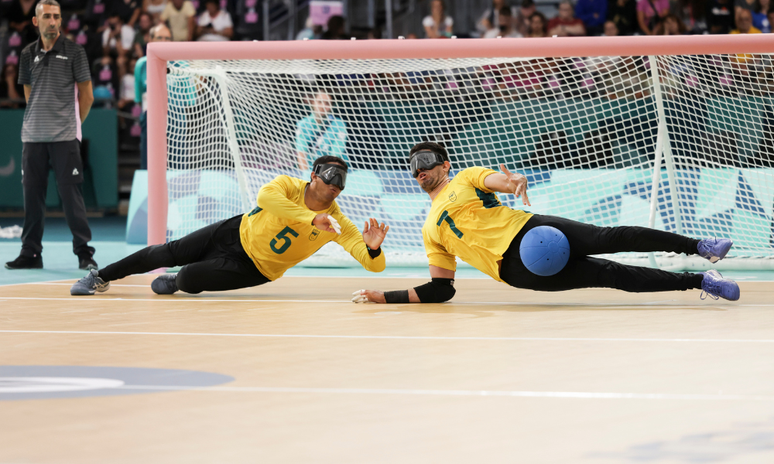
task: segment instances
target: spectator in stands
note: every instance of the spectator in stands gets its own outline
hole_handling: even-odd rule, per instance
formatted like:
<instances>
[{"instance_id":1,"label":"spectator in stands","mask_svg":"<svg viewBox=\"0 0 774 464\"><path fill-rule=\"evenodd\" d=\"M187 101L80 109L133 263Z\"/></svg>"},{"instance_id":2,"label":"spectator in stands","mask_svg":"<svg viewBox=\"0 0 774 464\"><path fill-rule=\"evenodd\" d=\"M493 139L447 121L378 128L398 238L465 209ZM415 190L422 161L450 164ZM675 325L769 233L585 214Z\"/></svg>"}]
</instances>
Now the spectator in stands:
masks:
<instances>
[{"instance_id":1,"label":"spectator in stands","mask_svg":"<svg viewBox=\"0 0 774 464\"><path fill-rule=\"evenodd\" d=\"M167 0L143 0L142 10L147 13L151 15L152 19L152 24L157 24L160 20L161 13L166 9Z\"/></svg>"},{"instance_id":2,"label":"spectator in stands","mask_svg":"<svg viewBox=\"0 0 774 464\"><path fill-rule=\"evenodd\" d=\"M683 22L674 14L668 13L655 28L654 35L681 35L686 34L687 30Z\"/></svg>"},{"instance_id":3,"label":"spectator in stands","mask_svg":"<svg viewBox=\"0 0 774 464\"><path fill-rule=\"evenodd\" d=\"M752 25L752 14L750 10L744 9L739 9L736 15L736 26L738 27L730 32L732 34L742 34L757 33L761 33L761 31Z\"/></svg>"},{"instance_id":4,"label":"spectator in stands","mask_svg":"<svg viewBox=\"0 0 774 464\"><path fill-rule=\"evenodd\" d=\"M442 0L431 0L431 14L425 17L422 22L425 32L426 38L448 38L452 36L453 32L453 18L445 14L445 6Z\"/></svg>"},{"instance_id":5,"label":"spectator in stands","mask_svg":"<svg viewBox=\"0 0 774 464\"><path fill-rule=\"evenodd\" d=\"M771 8L771 0L757 0L753 9L751 10L753 19L752 22L754 27L758 28L763 33L769 33L772 31L771 27L771 23L768 16L770 11L774 12L774 9Z\"/></svg>"},{"instance_id":6,"label":"spectator in stands","mask_svg":"<svg viewBox=\"0 0 774 464\"><path fill-rule=\"evenodd\" d=\"M549 21L547 27L549 36L558 36L562 37L569 36L583 36L587 34L583 22L579 19L575 18L572 3L568 0L563 0L559 5L557 16Z\"/></svg>"},{"instance_id":7,"label":"spectator in stands","mask_svg":"<svg viewBox=\"0 0 774 464\"><path fill-rule=\"evenodd\" d=\"M750 11L754 10L757 0L735 0L734 4L735 16L740 10L744 9Z\"/></svg>"},{"instance_id":8,"label":"spectator in stands","mask_svg":"<svg viewBox=\"0 0 774 464\"><path fill-rule=\"evenodd\" d=\"M607 19L613 21L621 35L631 35L636 32L638 28L637 23L637 0L609 0L607 14Z\"/></svg>"},{"instance_id":9,"label":"spectator in stands","mask_svg":"<svg viewBox=\"0 0 774 464\"><path fill-rule=\"evenodd\" d=\"M119 83L127 71L127 65L133 49L135 34L134 28L124 23L119 14L115 13L111 13L107 21L108 27L103 33L102 38L103 56L112 58L117 65L118 77Z\"/></svg>"},{"instance_id":10,"label":"spectator in stands","mask_svg":"<svg viewBox=\"0 0 774 464\"><path fill-rule=\"evenodd\" d=\"M515 26L517 31L523 36L528 36L530 27L531 15L537 11L533 0L522 0L518 13L515 18Z\"/></svg>"},{"instance_id":11,"label":"spectator in stands","mask_svg":"<svg viewBox=\"0 0 774 464\"><path fill-rule=\"evenodd\" d=\"M646 35L654 35L656 27L669 12L670 7L669 0L637 0L637 17L639 26L642 33Z\"/></svg>"},{"instance_id":12,"label":"spectator in stands","mask_svg":"<svg viewBox=\"0 0 774 464\"><path fill-rule=\"evenodd\" d=\"M106 22L110 12L109 3L110 0L88 0L83 18L83 23L99 38L106 27Z\"/></svg>"},{"instance_id":13,"label":"spectator in stands","mask_svg":"<svg viewBox=\"0 0 774 464\"><path fill-rule=\"evenodd\" d=\"M205 10L199 17L197 31L197 40L202 41L228 41L233 35L233 23L230 14L226 11L221 9L219 0L205 0Z\"/></svg>"},{"instance_id":14,"label":"spectator in stands","mask_svg":"<svg viewBox=\"0 0 774 464\"><path fill-rule=\"evenodd\" d=\"M7 62L3 67L0 82L0 108L15 108L24 107L24 90L22 85L18 83L18 68L17 64Z\"/></svg>"},{"instance_id":15,"label":"spectator in stands","mask_svg":"<svg viewBox=\"0 0 774 464\"><path fill-rule=\"evenodd\" d=\"M130 112L135 100L135 71L137 59L131 58L128 63L127 73L122 78L119 84L119 91L117 95L117 100L116 107L121 111ZM123 115L119 114L119 122L122 127L125 124Z\"/></svg>"},{"instance_id":16,"label":"spectator in stands","mask_svg":"<svg viewBox=\"0 0 774 464\"><path fill-rule=\"evenodd\" d=\"M675 13L685 26L689 34L705 34L708 30L706 15L706 0L679 0L677 5Z\"/></svg>"},{"instance_id":17,"label":"spectator in stands","mask_svg":"<svg viewBox=\"0 0 774 464\"><path fill-rule=\"evenodd\" d=\"M614 21L610 20L607 20L604 25L604 29L603 36L617 36L619 35L619 31L618 27Z\"/></svg>"},{"instance_id":18,"label":"spectator in stands","mask_svg":"<svg viewBox=\"0 0 774 464\"><path fill-rule=\"evenodd\" d=\"M710 34L726 34L730 32L734 25L734 9L733 0L708 0L707 8L707 21Z\"/></svg>"},{"instance_id":19,"label":"spectator in stands","mask_svg":"<svg viewBox=\"0 0 774 464\"><path fill-rule=\"evenodd\" d=\"M143 56L136 62L134 76L135 74L135 93L134 102L142 106L142 112L140 118L141 133L140 140L140 163L141 169L147 169L147 99L147 57ZM163 24L151 28L149 42L168 42L172 40L172 36L170 30Z\"/></svg>"},{"instance_id":20,"label":"spectator in stands","mask_svg":"<svg viewBox=\"0 0 774 464\"><path fill-rule=\"evenodd\" d=\"M22 40L20 46L22 48L33 41L37 40L37 31L32 22L32 18L35 16L35 8L38 0L12 0L6 13L10 30L18 34Z\"/></svg>"},{"instance_id":21,"label":"spectator in stands","mask_svg":"<svg viewBox=\"0 0 774 464\"><path fill-rule=\"evenodd\" d=\"M483 38L494 38L498 37L509 38L519 38L523 36L514 28L514 20L510 7L502 7L498 13L498 26L487 31Z\"/></svg>"},{"instance_id":22,"label":"spectator in stands","mask_svg":"<svg viewBox=\"0 0 774 464\"><path fill-rule=\"evenodd\" d=\"M604 25L607 18L607 8L608 0L578 0L575 6L575 17L582 21L588 36L597 36L603 33Z\"/></svg>"},{"instance_id":23,"label":"spectator in stands","mask_svg":"<svg viewBox=\"0 0 774 464\"><path fill-rule=\"evenodd\" d=\"M93 93L95 97L95 104L102 104L111 105L113 99L120 84L119 75L113 59L109 56L104 56L94 62L92 66L92 72L94 89Z\"/></svg>"},{"instance_id":24,"label":"spectator in stands","mask_svg":"<svg viewBox=\"0 0 774 464\"><path fill-rule=\"evenodd\" d=\"M295 39L298 40L302 40L306 39L311 40L316 39L320 39L322 35L322 26L313 24L313 19L310 15L305 22L305 28L298 32Z\"/></svg>"},{"instance_id":25,"label":"spectator in stands","mask_svg":"<svg viewBox=\"0 0 774 464\"><path fill-rule=\"evenodd\" d=\"M327 22L327 30L322 34L321 39L326 40L346 40L347 38L345 34L345 21L343 17L339 15L334 15L329 18Z\"/></svg>"},{"instance_id":26,"label":"spectator in stands","mask_svg":"<svg viewBox=\"0 0 774 464\"><path fill-rule=\"evenodd\" d=\"M530 26L527 35L524 37L548 37L547 26L547 21L545 17L542 13L536 11L530 17Z\"/></svg>"},{"instance_id":27,"label":"spectator in stands","mask_svg":"<svg viewBox=\"0 0 774 464\"><path fill-rule=\"evenodd\" d=\"M347 138L347 131L346 124L340 119L331 114L332 108L330 95L320 91L314 98L312 105L312 113L297 123L296 140L296 148L298 165L300 169L305 170L309 168L317 158L325 155L336 156L348 161L345 151Z\"/></svg>"},{"instance_id":28,"label":"spectator in stands","mask_svg":"<svg viewBox=\"0 0 774 464\"><path fill-rule=\"evenodd\" d=\"M160 15L160 19L168 24L174 41L192 41L196 28L196 11L190 0L169 0L165 9Z\"/></svg>"},{"instance_id":29,"label":"spectator in stands","mask_svg":"<svg viewBox=\"0 0 774 464\"><path fill-rule=\"evenodd\" d=\"M512 21L516 16L515 8L506 6L506 0L492 0L491 6L487 8L479 18L476 24L476 28L479 35L482 37L492 30L497 29L500 24L499 17L501 9L506 7L509 11L509 15Z\"/></svg>"},{"instance_id":30,"label":"spectator in stands","mask_svg":"<svg viewBox=\"0 0 774 464\"><path fill-rule=\"evenodd\" d=\"M770 7L768 11L767 15L770 31L768 32L773 33L774 33L774 7Z\"/></svg>"},{"instance_id":31,"label":"spectator in stands","mask_svg":"<svg viewBox=\"0 0 774 464\"><path fill-rule=\"evenodd\" d=\"M135 37L133 48L133 57L138 58L145 56L146 52L147 44L149 40L150 29L153 27L153 16L146 12L142 12L138 20L138 26Z\"/></svg>"},{"instance_id":32,"label":"spectator in stands","mask_svg":"<svg viewBox=\"0 0 774 464\"><path fill-rule=\"evenodd\" d=\"M120 16L122 22L132 28L134 28L135 24L139 17L141 10L141 0L111 0L110 5L110 16L116 15Z\"/></svg>"}]
</instances>

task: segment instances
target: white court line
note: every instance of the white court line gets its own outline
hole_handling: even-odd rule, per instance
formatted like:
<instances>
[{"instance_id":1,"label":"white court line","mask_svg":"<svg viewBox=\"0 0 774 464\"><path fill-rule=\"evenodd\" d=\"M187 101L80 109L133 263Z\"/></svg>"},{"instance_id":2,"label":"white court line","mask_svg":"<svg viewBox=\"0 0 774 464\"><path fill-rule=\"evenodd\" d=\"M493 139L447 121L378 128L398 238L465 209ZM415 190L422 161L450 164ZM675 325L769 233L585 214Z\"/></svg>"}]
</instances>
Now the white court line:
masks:
<instances>
[{"instance_id":1,"label":"white court line","mask_svg":"<svg viewBox=\"0 0 774 464\"><path fill-rule=\"evenodd\" d=\"M348 303L353 304L350 299L342 300L323 300L303 299L299 300L287 299L242 299L237 295L230 299L216 299L205 297L189 296L182 294L176 297L168 298L161 297L149 298L111 298L104 296L75 296L58 298L54 297L8 297L0 296L4 300L60 301L82 302L86 301L95 302L117 301L126 302L149 302L166 303L213 302L244 303ZM496 306L548 306L553 307L557 306L584 307L592 308L597 307L645 307L664 308L668 307L683 308L703 307L717 309L723 307L709 305L713 302L702 303L704 302L684 303L676 302L666 305L664 301L652 302L580 303L576 302L528 302L510 301L492 302L458 301L444 304L448 306L469 305ZM746 304L741 304L723 301L723 305L733 307L774 307L774 303ZM363 307L374 307L374 304L368 304Z\"/></svg>"},{"instance_id":2,"label":"white court line","mask_svg":"<svg viewBox=\"0 0 774 464\"><path fill-rule=\"evenodd\" d=\"M330 394L369 394L392 395L460 396L496 397L556 398L565 399L628 399L661 400L760 401L774 401L774 396L756 395L692 394L632 393L606 392L554 392L518 391L462 390L428 390L392 389L334 388L287 387L234 387L218 386L212 387L178 386L128 385L123 385L115 389L140 390L192 390L204 392L266 393L307 393Z\"/></svg>"},{"instance_id":3,"label":"white court line","mask_svg":"<svg viewBox=\"0 0 774 464\"><path fill-rule=\"evenodd\" d=\"M262 302L271 303L346 303L355 304L348 300L319 300L261 299L239 299L238 295L231 299L212 299L205 297L188 297L182 296L167 298L160 297L152 298L111 298L100 296L86 296L82 297L74 296L62 298L36 297L0 297L1 298L7 300L62 301L78 302L79 303L87 301L92 302L112 302L116 301L125 302L154 302L158 303L167 302L179 303L183 302L187 303L196 302L217 302L240 303L258 303Z\"/></svg>"},{"instance_id":4,"label":"white court line","mask_svg":"<svg viewBox=\"0 0 774 464\"><path fill-rule=\"evenodd\" d=\"M774 339L662 339L640 338L577 338L567 337L563 338L555 337L491 337L415 336L385 335L324 335L302 334L235 334L213 333L181 333L147 332L90 331L47 331L25 330L0 330L0 333L41 334L66 334L115 335L141 335L174 336L228 337L267 338L306 338L329 339L361 339L384 340L441 340L464 341L550 341L593 342L679 342L724 343L774 343Z\"/></svg>"}]
</instances>

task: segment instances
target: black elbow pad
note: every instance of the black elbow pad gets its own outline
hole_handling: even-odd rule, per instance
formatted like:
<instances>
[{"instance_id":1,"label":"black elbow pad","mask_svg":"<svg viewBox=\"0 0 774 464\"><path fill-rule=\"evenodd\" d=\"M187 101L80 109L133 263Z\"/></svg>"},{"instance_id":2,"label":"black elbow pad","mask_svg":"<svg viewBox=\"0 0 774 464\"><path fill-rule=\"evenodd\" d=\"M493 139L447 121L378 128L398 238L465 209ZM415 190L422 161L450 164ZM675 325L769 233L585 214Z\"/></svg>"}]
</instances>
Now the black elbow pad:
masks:
<instances>
[{"instance_id":1,"label":"black elbow pad","mask_svg":"<svg viewBox=\"0 0 774 464\"><path fill-rule=\"evenodd\" d=\"M432 278L432 281L420 286L413 288L422 303L440 303L448 301L455 295L456 291L453 286L454 280L452 279L438 278Z\"/></svg>"}]
</instances>

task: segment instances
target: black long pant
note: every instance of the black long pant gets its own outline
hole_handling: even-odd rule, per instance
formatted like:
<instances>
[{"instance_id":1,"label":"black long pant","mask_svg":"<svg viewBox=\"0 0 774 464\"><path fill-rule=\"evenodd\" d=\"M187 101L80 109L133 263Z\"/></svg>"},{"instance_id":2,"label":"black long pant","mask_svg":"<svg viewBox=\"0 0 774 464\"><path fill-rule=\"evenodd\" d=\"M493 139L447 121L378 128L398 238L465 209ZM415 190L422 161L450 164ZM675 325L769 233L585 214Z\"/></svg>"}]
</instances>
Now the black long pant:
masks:
<instances>
[{"instance_id":1,"label":"black long pant","mask_svg":"<svg viewBox=\"0 0 774 464\"><path fill-rule=\"evenodd\" d=\"M545 291L558 291L581 288L598 287L614 288L630 292L649 292L682 290L701 288L703 274L677 273L637 266L626 265L587 255L621 252L642 252L661 251L691 254L697 254L698 240L667 232L641 227L622 226L618 227L600 227L554 216L534 215L517 234L503 257L500 275L505 282L514 287ZM565 267L558 273L552 276L539 276L529 271L520 259L519 246L524 235L533 228L544 225L552 226L562 231L567 238L570 246L570 258Z\"/></svg>"},{"instance_id":2,"label":"black long pant","mask_svg":"<svg viewBox=\"0 0 774 464\"><path fill-rule=\"evenodd\" d=\"M81 188L83 180L83 168L80 152L80 141L73 141L42 143L24 143L22 165L25 218L22 236L22 255L30 257L41 254L45 219L45 203L49 172L49 165L53 168L67 224L73 235L73 252L79 256L93 256L95 249L87 245L92 237L88 222Z\"/></svg>"},{"instance_id":3,"label":"black long pant","mask_svg":"<svg viewBox=\"0 0 774 464\"><path fill-rule=\"evenodd\" d=\"M269 282L268 278L261 274L242 246L239 232L242 216L240 215L202 228L178 240L161 245L149 246L119 261L99 270L99 276L106 281L116 280L127 276L146 272L163 267L183 266L177 275L176 282L179 289L188 293L199 293L203 291L221 291L256 286Z\"/></svg>"}]
</instances>

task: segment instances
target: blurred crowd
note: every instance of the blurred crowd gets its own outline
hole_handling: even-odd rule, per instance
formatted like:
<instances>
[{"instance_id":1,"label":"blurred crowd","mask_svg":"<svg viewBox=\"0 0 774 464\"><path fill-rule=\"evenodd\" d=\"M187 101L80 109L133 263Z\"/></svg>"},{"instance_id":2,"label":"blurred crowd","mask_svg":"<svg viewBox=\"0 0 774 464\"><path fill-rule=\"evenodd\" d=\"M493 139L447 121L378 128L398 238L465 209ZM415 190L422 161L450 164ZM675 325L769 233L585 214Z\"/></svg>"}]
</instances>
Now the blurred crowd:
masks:
<instances>
[{"instance_id":1,"label":"blurred crowd","mask_svg":"<svg viewBox=\"0 0 774 464\"><path fill-rule=\"evenodd\" d=\"M533 0L493 0L488 8L478 13L474 31L465 31L455 26L453 18L448 14L443 0L431 0L429 4L429 13L422 21L422 29L410 34L406 38L480 37L485 38L607 35L770 33L774 12L770 0L592 0L560 1L554 4L541 1L538 6ZM97 101L112 101L121 109L133 111L135 96L134 67L145 54L152 27L165 23L174 41L217 41L262 39L262 27L257 10L261 9L258 0L62 0L62 30L67 37L84 47L92 67L93 85ZM37 39L37 32L32 23L37 0L0 0L0 15L8 24L2 59L3 66L0 84L0 106L23 107L23 90L17 83L19 54L24 47ZM307 20L307 26L297 34L297 39L350 39L342 16L331 16L325 25L315 25ZM358 38L376 38L380 35L377 29ZM549 10L556 13L550 18L544 13Z\"/></svg>"}]
</instances>

